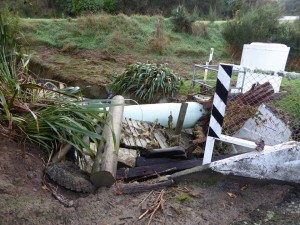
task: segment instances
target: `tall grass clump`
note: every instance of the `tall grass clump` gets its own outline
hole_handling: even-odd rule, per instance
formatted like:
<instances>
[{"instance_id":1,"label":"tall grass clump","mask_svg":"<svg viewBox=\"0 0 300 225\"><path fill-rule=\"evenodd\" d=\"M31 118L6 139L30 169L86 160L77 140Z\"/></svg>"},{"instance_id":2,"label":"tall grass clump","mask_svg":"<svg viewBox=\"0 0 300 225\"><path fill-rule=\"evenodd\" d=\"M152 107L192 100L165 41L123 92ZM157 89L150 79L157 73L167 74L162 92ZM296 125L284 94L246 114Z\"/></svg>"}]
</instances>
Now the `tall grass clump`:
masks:
<instances>
[{"instance_id":1,"label":"tall grass clump","mask_svg":"<svg viewBox=\"0 0 300 225\"><path fill-rule=\"evenodd\" d=\"M98 114L105 111L100 109L106 106L98 101L84 101L77 97L72 95L66 94L64 89L58 89L52 84L37 85L34 79L28 73L27 67L30 57L22 52L22 46L16 41L19 34L14 17L3 18L1 14L0 19L0 119L0 136L14 138L18 140L36 142L50 153L57 151L66 144L72 144L82 157L81 150L85 148L90 151L90 147L86 143L82 141L83 137L88 137L94 141L96 145L102 140L102 136L96 133L95 127L98 123L103 124L105 119Z\"/></svg>"},{"instance_id":2,"label":"tall grass clump","mask_svg":"<svg viewBox=\"0 0 300 225\"><path fill-rule=\"evenodd\" d=\"M208 26L204 23L196 23L196 22L192 24L192 34L196 36L204 37L204 38L208 37Z\"/></svg>"},{"instance_id":3,"label":"tall grass clump","mask_svg":"<svg viewBox=\"0 0 300 225\"><path fill-rule=\"evenodd\" d=\"M180 84L180 79L172 70L168 68L166 64L159 65L152 63L141 63L139 62L128 65L124 72L118 77L115 80L111 86L112 89L115 94L131 94L139 101L143 103L151 103L158 100L162 97L166 97L173 96L179 90Z\"/></svg>"},{"instance_id":4,"label":"tall grass clump","mask_svg":"<svg viewBox=\"0 0 300 225\"><path fill-rule=\"evenodd\" d=\"M216 21L218 16L217 13L216 8L213 8L211 5L209 9L208 20L213 23L214 22Z\"/></svg>"},{"instance_id":5,"label":"tall grass clump","mask_svg":"<svg viewBox=\"0 0 300 225\"><path fill-rule=\"evenodd\" d=\"M150 50L161 55L162 55L168 46L169 42L168 38L166 37L165 28L164 22L162 18L160 18L156 21L158 22L155 24L156 31L155 29L155 36L154 38L150 40Z\"/></svg>"}]
</instances>

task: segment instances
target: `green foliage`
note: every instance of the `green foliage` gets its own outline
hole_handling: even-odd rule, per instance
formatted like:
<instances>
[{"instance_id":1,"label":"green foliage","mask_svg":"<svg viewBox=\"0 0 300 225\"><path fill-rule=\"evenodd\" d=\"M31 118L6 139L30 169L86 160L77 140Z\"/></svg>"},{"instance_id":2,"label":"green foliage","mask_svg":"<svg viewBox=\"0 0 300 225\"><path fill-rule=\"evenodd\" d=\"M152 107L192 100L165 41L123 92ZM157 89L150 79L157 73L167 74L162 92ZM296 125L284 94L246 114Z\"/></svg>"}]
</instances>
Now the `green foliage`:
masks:
<instances>
[{"instance_id":1,"label":"green foliage","mask_svg":"<svg viewBox=\"0 0 300 225\"><path fill-rule=\"evenodd\" d=\"M62 145L71 144L78 151L80 156L83 156L82 151L83 147L90 151L90 146L83 141L83 137L86 136L90 138L94 143L99 144L103 139L101 135L97 134L95 128L98 122L101 123L105 123L104 119L98 115L106 110L100 110L104 105L98 102L84 101L71 101L67 98L63 101L57 99L57 96L54 103L49 102L43 107L39 107L33 112L37 116L36 120L32 118L32 114L26 113L21 116L22 120L15 124L22 132L26 139L39 144L50 152L52 150L58 150ZM93 156L93 152L91 150L89 155Z\"/></svg>"},{"instance_id":2,"label":"green foliage","mask_svg":"<svg viewBox=\"0 0 300 225\"><path fill-rule=\"evenodd\" d=\"M282 43L287 45L287 46L291 47L290 56L293 57L300 57L300 19L292 23L283 23L278 26L278 30L277 32L271 39L272 42Z\"/></svg>"},{"instance_id":3,"label":"green foliage","mask_svg":"<svg viewBox=\"0 0 300 225\"><path fill-rule=\"evenodd\" d=\"M228 15L232 18L233 17L239 17L239 19L244 12L244 9L249 7L246 7L246 3L245 0L230 0L232 1L228 1L228 5L227 10Z\"/></svg>"},{"instance_id":4,"label":"green foliage","mask_svg":"<svg viewBox=\"0 0 300 225\"><path fill-rule=\"evenodd\" d=\"M223 36L227 43L235 49L238 50L242 50L243 44L250 43L256 41L267 42L271 40L274 35L276 35L279 30L279 23L278 19L281 17L280 8L276 5L272 3L265 4L255 7L250 10L242 17L237 17L235 20L227 22L224 28L223 32Z\"/></svg>"},{"instance_id":5,"label":"green foliage","mask_svg":"<svg viewBox=\"0 0 300 225\"><path fill-rule=\"evenodd\" d=\"M115 94L133 94L136 98L138 100L142 102L150 103L157 100L161 97L165 97L172 96L176 93L179 88L180 84L180 78L173 73L173 71L168 68L166 64L159 65L151 63L142 63L138 62L133 64L128 65L125 71L118 77L116 79L111 86L112 89Z\"/></svg>"},{"instance_id":6,"label":"green foliage","mask_svg":"<svg viewBox=\"0 0 300 225\"><path fill-rule=\"evenodd\" d=\"M96 12L101 10L103 6L103 4L102 0L68 0L67 2L67 6L69 10L69 12L75 15L79 15L87 11L92 12Z\"/></svg>"},{"instance_id":7,"label":"green foliage","mask_svg":"<svg viewBox=\"0 0 300 225\"><path fill-rule=\"evenodd\" d=\"M7 91L11 91L8 89L19 89L19 85L17 84L16 79L20 77L17 76L22 73L26 68L28 64L27 59L28 61L28 56L22 54L22 49L21 45L17 41L16 37L20 36L19 28L19 18L11 16L9 13L3 13L0 17L0 81L9 86ZM18 60L23 63L21 67L17 67Z\"/></svg>"},{"instance_id":8,"label":"green foliage","mask_svg":"<svg viewBox=\"0 0 300 225\"><path fill-rule=\"evenodd\" d=\"M183 5L179 5L173 12L172 20L171 20L174 26L174 30L177 32L193 33L192 32L192 24L194 21L191 15L187 12L186 8Z\"/></svg>"},{"instance_id":9,"label":"green foliage","mask_svg":"<svg viewBox=\"0 0 300 225\"><path fill-rule=\"evenodd\" d=\"M111 13L115 13L117 9L117 5L116 0L103 0L103 9L107 12Z\"/></svg>"}]
</instances>

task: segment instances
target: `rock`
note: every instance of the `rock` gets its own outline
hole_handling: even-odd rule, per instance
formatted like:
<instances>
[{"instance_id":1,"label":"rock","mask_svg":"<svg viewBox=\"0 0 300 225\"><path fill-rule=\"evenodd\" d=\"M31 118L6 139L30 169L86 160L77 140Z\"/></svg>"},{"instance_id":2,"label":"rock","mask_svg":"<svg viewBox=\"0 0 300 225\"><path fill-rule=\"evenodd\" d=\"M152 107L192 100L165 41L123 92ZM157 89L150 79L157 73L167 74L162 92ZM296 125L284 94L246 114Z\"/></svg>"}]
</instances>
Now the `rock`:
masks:
<instances>
[{"instance_id":1,"label":"rock","mask_svg":"<svg viewBox=\"0 0 300 225\"><path fill-rule=\"evenodd\" d=\"M135 167L136 160L137 156L137 151L135 150L123 148L119 148L118 157L118 162L122 162L124 164L130 167Z\"/></svg>"}]
</instances>

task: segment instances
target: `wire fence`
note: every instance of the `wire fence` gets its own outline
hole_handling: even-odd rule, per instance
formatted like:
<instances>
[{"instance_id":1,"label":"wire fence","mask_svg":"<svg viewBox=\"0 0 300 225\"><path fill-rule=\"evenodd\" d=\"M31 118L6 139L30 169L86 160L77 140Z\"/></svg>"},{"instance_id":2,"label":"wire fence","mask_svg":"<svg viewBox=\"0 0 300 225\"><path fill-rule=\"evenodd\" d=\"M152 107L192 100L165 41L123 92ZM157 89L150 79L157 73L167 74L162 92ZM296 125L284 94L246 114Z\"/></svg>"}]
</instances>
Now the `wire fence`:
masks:
<instances>
[{"instance_id":1,"label":"wire fence","mask_svg":"<svg viewBox=\"0 0 300 225\"><path fill-rule=\"evenodd\" d=\"M252 141L262 146L267 145L271 146L290 141L300 141L300 74L294 73L266 71L260 70L253 70L241 67L237 67L231 78L229 93L222 128L222 134L246 140ZM216 67L211 67L212 69L208 74L206 80L203 80L203 71L194 69L193 84L199 83L200 87L200 91L198 97L207 95L214 96L216 80L217 76ZM199 64L197 67L203 68Z\"/></svg>"}]
</instances>

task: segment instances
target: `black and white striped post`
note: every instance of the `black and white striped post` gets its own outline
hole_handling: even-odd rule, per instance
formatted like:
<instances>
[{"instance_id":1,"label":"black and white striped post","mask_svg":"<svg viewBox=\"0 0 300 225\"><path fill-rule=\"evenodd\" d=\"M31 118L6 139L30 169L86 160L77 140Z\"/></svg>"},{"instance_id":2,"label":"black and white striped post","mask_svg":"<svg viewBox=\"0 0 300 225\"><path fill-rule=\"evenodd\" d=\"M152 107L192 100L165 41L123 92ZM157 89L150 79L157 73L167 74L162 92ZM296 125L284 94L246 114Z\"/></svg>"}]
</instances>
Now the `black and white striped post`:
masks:
<instances>
[{"instance_id":1,"label":"black and white striped post","mask_svg":"<svg viewBox=\"0 0 300 225\"><path fill-rule=\"evenodd\" d=\"M222 126L225 112L230 85L230 82L233 69L233 65L228 64L224 64L220 63L218 70L218 75L216 84L216 88L214 96L213 104L207 137L203 162L204 165L211 162L212 155L215 141L215 139L220 139L222 130Z\"/></svg>"}]
</instances>

